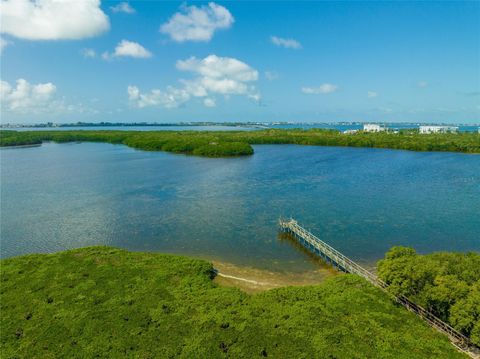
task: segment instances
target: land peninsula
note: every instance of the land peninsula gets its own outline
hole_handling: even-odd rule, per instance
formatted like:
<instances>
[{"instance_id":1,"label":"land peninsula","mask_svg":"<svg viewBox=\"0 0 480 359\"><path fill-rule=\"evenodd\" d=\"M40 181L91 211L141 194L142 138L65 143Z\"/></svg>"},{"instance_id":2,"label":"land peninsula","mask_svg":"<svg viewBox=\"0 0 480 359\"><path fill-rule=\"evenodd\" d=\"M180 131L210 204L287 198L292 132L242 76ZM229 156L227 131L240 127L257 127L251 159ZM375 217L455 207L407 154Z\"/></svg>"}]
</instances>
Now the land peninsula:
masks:
<instances>
[{"instance_id":1,"label":"land peninsula","mask_svg":"<svg viewBox=\"0 0 480 359\"><path fill-rule=\"evenodd\" d=\"M259 357L292 358L306 357L311 358L463 358L442 334L438 333L413 314L394 304L390 297L361 278L354 275L342 274L327 280L320 285L278 288L251 295L234 288L218 286L212 279L215 275L211 264L206 261L165 254L132 252L108 247L89 247L53 254L35 254L1 260L1 358L31 357L109 357L252 358Z\"/></svg>"},{"instance_id":2,"label":"land peninsula","mask_svg":"<svg viewBox=\"0 0 480 359\"><path fill-rule=\"evenodd\" d=\"M254 151L251 145L262 144L285 144L382 148L417 151L442 151L472 153L480 153L480 133L455 133L421 134L416 130L402 130L397 133L382 132L372 133L360 131L353 134L346 134L336 130L314 129L305 130L301 129L266 129L251 131L112 131L107 130L93 131L89 130L63 131L12 131L6 130L0 131L0 146L14 146L40 144L45 141L64 142L84 141L123 144L136 149L151 151L163 151L209 157L223 157L252 155Z\"/></svg>"}]
</instances>

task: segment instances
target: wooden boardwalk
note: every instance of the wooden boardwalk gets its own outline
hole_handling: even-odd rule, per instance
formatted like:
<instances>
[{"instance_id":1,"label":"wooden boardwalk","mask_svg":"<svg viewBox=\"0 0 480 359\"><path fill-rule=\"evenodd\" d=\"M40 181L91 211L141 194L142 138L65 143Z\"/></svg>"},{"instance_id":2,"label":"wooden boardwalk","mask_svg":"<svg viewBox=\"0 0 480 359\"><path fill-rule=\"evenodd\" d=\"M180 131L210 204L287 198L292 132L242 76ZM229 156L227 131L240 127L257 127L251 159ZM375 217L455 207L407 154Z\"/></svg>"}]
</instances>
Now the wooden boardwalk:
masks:
<instances>
[{"instance_id":1,"label":"wooden boardwalk","mask_svg":"<svg viewBox=\"0 0 480 359\"><path fill-rule=\"evenodd\" d=\"M279 225L281 230L292 235L296 239L307 249L315 253L340 271L359 275L374 285L380 288L400 304L410 311L416 314L426 321L432 327L448 336L450 340L459 350L476 359L480 357L480 349L471 343L469 339L449 325L422 307L414 303L404 296L395 296L387 290L388 285L374 274L370 272L335 249L299 225L297 221L293 219L285 219L279 218Z\"/></svg>"}]
</instances>

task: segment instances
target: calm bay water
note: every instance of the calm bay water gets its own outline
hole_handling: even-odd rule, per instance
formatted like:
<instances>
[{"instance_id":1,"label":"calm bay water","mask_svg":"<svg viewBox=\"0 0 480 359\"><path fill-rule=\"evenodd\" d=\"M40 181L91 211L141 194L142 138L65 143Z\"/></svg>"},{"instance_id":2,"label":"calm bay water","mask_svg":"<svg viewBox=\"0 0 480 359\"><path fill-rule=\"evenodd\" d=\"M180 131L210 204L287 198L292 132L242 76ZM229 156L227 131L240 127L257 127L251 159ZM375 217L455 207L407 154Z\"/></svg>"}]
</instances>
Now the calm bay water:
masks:
<instances>
[{"instance_id":1,"label":"calm bay water","mask_svg":"<svg viewBox=\"0 0 480 359\"><path fill-rule=\"evenodd\" d=\"M278 145L255 146L255 156L227 159L212 159L156 152L137 151L125 146L98 143L66 144L45 143L40 147L0 150L1 168L1 256L6 257L35 252L50 252L90 245L102 244L142 251L158 251L189 255L276 270L303 271L314 266L307 256L287 241L278 239L276 223L278 217L292 215L321 238L358 261L371 264L382 256L392 245L409 245L424 253L441 250L464 251L480 251L480 156L451 153L420 153L394 150Z\"/></svg>"},{"instance_id":2,"label":"calm bay water","mask_svg":"<svg viewBox=\"0 0 480 359\"><path fill-rule=\"evenodd\" d=\"M23 131L75 131L79 130L88 131L102 131L106 130L111 131L251 131L259 128L240 126L207 125L203 126L199 125L191 126L173 125L163 126L147 125L149 126L141 125L130 125L128 126L82 126L60 127L15 127L7 128L8 130Z\"/></svg>"}]
</instances>

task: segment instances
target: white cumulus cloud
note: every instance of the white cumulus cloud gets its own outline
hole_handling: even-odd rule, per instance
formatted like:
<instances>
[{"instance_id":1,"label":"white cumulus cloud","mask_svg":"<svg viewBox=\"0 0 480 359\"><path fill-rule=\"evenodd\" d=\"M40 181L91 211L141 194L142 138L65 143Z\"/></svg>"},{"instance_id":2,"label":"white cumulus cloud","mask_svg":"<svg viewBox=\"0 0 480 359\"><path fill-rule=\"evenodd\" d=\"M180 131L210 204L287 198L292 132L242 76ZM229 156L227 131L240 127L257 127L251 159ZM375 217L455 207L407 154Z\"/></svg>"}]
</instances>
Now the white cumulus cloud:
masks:
<instances>
[{"instance_id":1,"label":"white cumulus cloud","mask_svg":"<svg viewBox=\"0 0 480 359\"><path fill-rule=\"evenodd\" d=\"M115 13L119 13L119 12L128 14L132 14L136 12L134 8L127 2L122 2L114 6L110 7L111 11Z\"/></svg>"},{"instance_id":2,"label":"white cumulus cloud","mask_svg":"<svg viewBox=\"0 0 480 359\"><path fill-rule=\"evenodd\" d=\"M81 103L73 104L68 104L64 98L58 98L57 93L57 87L51 82L46 83L32 84L24 79L18 79L13 86L6 81L0 80L0 106L2 115L28 115L45 114L52 115L70 113L93 113L94 110L86 107Z\"/></svg>"},{"instance_id":3,"label":"white cumulus cloud","mask_svg":"<svg viewBox=\"0 0 480 359\"><path fill-rule=\"evenodd\" d=\"M205 98L203 102L206 107L215 107L216 105L216 101L214 99L210 98Z\"/></svg>"},{"instance_id":4,"label":"white cumulus cloud","mask_svg":"<svg viewBox=\"0 0 480 359\"><path fill-rule=\"evenodd\" d=\"M241 61L234 58L225 57L221 57L214 55L210 55L202 59L194 57L184 60L177 61L176 66L178 70L193 73L194 77L190 79L184 79L180 80L183 86L179 88L168 86L166 90L155 89L148 93L141 93L137 86L129 86L128 91L129 99L132 104L140 108L150 106L162 106L167 108L178 107L193 98L203 98L204 105L208 107L212 107L216 106L215 96L220 95L224 96L235 95L245 96L255 101L259 101L261 97L255 86L252 83L258 80L258 71Z\"/></svg>"},{"instance_id":5,"label":"white cumulus cloud","mask_svg":"<svg viewBox=\"0 0 480 359\"><path fill-rule=\"evenodd\" d=\"M227 79L239 82L245 82L256 81L258 78L258 72L245 63L234 58L224 57L219 57L215 55L210 55L202 59L197 59L196 57L192 57L186 60L179 60L176 64L177 69L184 71L190 71L198 74L205 78L208 78L214 80L223 80Z\"/></svg>"},{"instance_id":6,"label":"white cumulus cloud","mask_svg":"<svg viewBox=\"0 0 480 359\"><path fill-rule=\"evenodd\" d=\"M275 36L271 36L270 40L274 45L286 48L297 49L301 49L302 45L297 40L291 39L282 38Z\"/></svg>"},{"instance_id":7,"label":"white cumulus cloud","mask_svg":"<svg viewBox=\"0 0 480 359\"><path fill-rule=\"evenodd\" d=\"M195 97L205 97L209 94L234 95L244 95L257 101L261 98L256 88L251 83L258 80L258 71L252 68L247 64L234 58L225 57L221 57L214 55L209 55L203 59L199 59L192 57L186 60L179 60L176 64L177 69L194 73L197 77L191 80L183 80L186 89Z\"/></svg>"},{"instance_id":8,"label":"white cumulus cloud","mask_svg":"<svg viewBox=\"0 0 480 359\"><path fill-rule=\"evenodd\" d=\"M123 57L144 58L148 58L152 57L151 52L146 49L138 43L126 40L122 40L116 47L113 54L106 52L102 53L102 58L106 60L110 59L113 57Z\"/></svg>"},{"instance_id":9,"label":"white cumulus cloud","mask_svg":"<svg viewBox=\"0 0 480 359\"><path fill-rule=\"evenodd\" d=\"M304 87L302 88L302 92L306 94L325 94L332 93L336 91L337 91L338 87L339 86L327 83L325 83L317 87Z\"/></svg>"},{"instance_id":10,"label":"white cumulus cloud","mask_svg":"<svg viewBox=\"0 0 480 359\"><path fill-rule=\"evenodd\" d=\"M373 98L378 96L378 93L373 91L368 91L367 94L368 98Z\"/></svg>"},{"instance_id":11,"label":"white cumulus cloud","mask_svg":"<svg viewBox=\"0 0 480 359\"><path fill-rule=\"evenodd\" d=\"M56 91L56 86L51 83L42 83L34 85L23 79L18 79L16 82L16 86L11 86L7 81L0 81L0 98L2 110L21 112L42 112L46 111L51 107L54 95Z\"/></svg>"},{"instance_id":12,"label":"white cumulus cloud","mask_svg":"<svg viewBox=\"0 0 480 359\"><path fill-rule=\"evenodd\" d=\"M129 99L133 104L139 108L142 108L150 106L159 106L167 108L173 108L178 107L190 99L190 94L186 90L182 89L178 89L173 87L169 87L164 91L157 89L152 90L148 93L140 93L138 86L128 86L127 91Z\"/></svg>"},{"instance_id":13,"label":"white cumulus cloud","mask_svg":"<svg viewBox=\"0 0 480 359\"><path fill-rule=\"evenodd\" d=\"M110 26L108 16L100 9L100 0L38 0L34 1L26 0L1 0L0 7L1 32L20 38L30 40L49 40L72 39L79 39L92 37L100 34L108 30Z\"/></svg>"},{"instance_id":14,"label":"white cumulus cloud","mask_svg":"<svg viewBox=\"0 0 480 359\"><path fill-rule=\"evenodd\" d=\"M229 29L234 22L234 18L227 8L211 2L200 7L194 6L182 6L181 11L176 13L164 24L160 28L160 32L167 34L175 41L179 42L190 41L209 41L213 36L215 31L219 29Z\"/></svg>"}]
</instances>

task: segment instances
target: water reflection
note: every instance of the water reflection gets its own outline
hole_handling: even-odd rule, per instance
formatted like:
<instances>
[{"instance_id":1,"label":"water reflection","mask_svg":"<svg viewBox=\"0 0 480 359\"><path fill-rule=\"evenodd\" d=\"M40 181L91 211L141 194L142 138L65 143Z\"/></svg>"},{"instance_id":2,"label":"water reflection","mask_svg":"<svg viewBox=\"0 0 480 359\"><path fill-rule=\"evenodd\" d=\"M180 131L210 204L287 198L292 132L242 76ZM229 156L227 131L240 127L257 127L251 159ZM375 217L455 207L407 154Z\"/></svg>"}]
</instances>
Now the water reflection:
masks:
<instances>
[{"instance_id":1,"label":"water reflection","mask_svg":"<svg viewBox=\"0 0 480 359\"><path fill-rule=\"evenodd\" d=\"M305 271L318 266L318 262L283 240L278 240L277 222L278 216L293 216L319 237L363 265L371 265L393 245L410 245L422 252L441 250L480 250L480 156L449 153L420 153L390 150L277 145L255 146L255 156L227 159L212 159L156 152L137 151L124 146L97 143L67 144L50 143L36 148L1 150L1 256L5 257L34 252L48 252L97 244L113 245L133 250L161 251L190 255L272 270Z\"/></svg>"}]
</instances>

